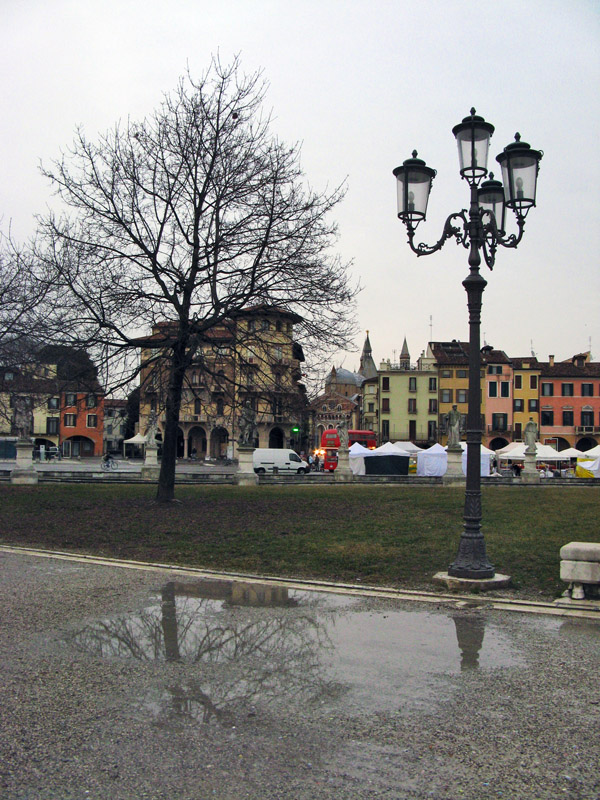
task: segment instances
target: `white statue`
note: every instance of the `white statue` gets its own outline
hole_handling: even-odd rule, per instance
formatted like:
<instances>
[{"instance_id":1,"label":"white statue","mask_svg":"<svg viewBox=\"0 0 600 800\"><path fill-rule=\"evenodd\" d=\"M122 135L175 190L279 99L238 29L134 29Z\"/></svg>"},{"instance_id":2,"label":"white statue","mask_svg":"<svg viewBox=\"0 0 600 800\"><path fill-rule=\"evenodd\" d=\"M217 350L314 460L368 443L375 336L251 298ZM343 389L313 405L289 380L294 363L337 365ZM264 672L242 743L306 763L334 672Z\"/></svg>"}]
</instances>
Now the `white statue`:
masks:
<instances>
[{"instance_id":1,"label":"white statue","mask_svg":"<svg viewBox=\"0 0 600 800\"><path fill-rule=\"evenodd\" d=\"M523 436L525 444L527 445L526 452L536 454L536 444L538 436L538 430L535 422L531 416L525 427Z\"/></svg>"},{"instance_id":2,"label":"white statue","mask_svg":"<svg viewBox=\"0 0 600 800\"><path fill-rule=\"evenodd\" d=\"M348 428L346 422L339 422L337 426L338 435L340 442L340 448L348 448Z\"/></svg>"},{"instance_id":3,"label":"white statue","mask_svg":"<svg viewBox=\"0 0 600 800\"><path fill-rule=\"evenodd\" d=\"M457 405L453 405L451 410L447 416L448 444L448 449L460 449L460 431L461 415L457 408Z\"/></svg>"}]
</instances>

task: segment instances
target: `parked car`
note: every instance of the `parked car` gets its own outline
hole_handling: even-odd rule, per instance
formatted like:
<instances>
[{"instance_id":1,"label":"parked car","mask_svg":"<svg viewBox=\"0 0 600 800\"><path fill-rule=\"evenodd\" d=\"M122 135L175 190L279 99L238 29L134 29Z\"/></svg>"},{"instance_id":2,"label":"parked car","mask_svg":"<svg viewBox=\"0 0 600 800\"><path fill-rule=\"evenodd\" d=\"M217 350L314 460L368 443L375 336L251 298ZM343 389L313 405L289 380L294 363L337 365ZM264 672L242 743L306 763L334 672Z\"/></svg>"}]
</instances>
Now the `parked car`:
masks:
<instances>
[{"instance_id":1,"label":"parked car","mask_svg":"<svg viewBox=\"0 0 600 800\"><path fill-rule=\"evenodd\" d=\"M290 472L300 474L308 473L310 469L308 463L302 460L295 451L286 449L259 448L254 451L253 456L253 462L254 472L258 474L263 474L274 471L281 472Z\"/></svg>"}]
</instances>

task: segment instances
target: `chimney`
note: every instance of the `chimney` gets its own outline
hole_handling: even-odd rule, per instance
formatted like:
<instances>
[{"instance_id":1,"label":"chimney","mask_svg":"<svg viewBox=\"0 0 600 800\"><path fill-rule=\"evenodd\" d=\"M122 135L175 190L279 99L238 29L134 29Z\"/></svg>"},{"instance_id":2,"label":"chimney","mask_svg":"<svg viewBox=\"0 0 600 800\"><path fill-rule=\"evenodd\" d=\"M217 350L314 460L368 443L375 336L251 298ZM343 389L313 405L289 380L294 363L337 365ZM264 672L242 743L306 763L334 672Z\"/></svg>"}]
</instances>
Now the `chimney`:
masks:
<instances>
[{"instance_id":1,"label":"chimney","mask_svg":"<svg viewBox=\"0 0 600 800\"><path fill-rule=\"evenodd\" d=\"M554 355L549 355L549 366L552 367L554 366Z\"/></svg>"}]
</instances>

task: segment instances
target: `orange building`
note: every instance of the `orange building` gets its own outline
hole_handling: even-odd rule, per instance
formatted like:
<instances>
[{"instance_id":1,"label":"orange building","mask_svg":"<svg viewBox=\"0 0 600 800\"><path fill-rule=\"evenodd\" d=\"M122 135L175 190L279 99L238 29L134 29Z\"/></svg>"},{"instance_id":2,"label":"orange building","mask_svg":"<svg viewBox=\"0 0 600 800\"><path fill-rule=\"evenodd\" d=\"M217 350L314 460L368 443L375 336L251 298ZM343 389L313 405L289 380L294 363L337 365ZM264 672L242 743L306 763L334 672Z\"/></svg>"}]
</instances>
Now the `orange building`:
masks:
<instances>
[{"instance_id":1,"label":"orange building","mask_svg":"<svg viewBox=\"0 0 600 800\"><path fill-rule=\"evenodd\" d=\"M600 362L592 362L590 352L585 352L561 362L555 362L554 356L549 356L549 361L541 364L539 400L540 406L539 438L541 442L551 444L559 450L572 446L584 451L595 447L600 441Z\"/></svg>"},{"instance_id":2,"label":"orange building","mask_svg":"<svg viewBox=\"0 0 600 800\"><path fill-rule=\"evenodd\" d=\"M61 394L61 408L59 438L63 457L83 457L102 456L103 449L104 397L96 391L88 392L66 391Z\"/></svg>"}]
</instances>

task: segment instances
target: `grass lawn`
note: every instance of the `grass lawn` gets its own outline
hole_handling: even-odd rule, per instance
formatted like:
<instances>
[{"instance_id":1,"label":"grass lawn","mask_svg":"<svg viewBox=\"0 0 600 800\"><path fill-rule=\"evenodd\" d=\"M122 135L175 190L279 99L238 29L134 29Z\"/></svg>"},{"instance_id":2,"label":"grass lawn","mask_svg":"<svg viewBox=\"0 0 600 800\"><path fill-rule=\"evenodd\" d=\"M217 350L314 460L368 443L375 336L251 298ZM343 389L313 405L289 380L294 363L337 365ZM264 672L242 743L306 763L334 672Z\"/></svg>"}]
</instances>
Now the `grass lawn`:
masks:
<instances>
[{"instance_id":1,"label":"grass lawn","mask_svg":"<svg viewBox=\"0 0 600 800\"><path fill-rule=\"evenodd\" d=\"M162 506L152 503L156 487L53 484L34 487L0 486L0 543L33 546L82 553L270 575L295 576L432 589L431 576L436 571L446 569L455 556L462 527L463 491L452 488L396 486L248 487L177 487L179 503ZM594 488L499 488L483 489L483 527L488 555L498 572L509 573L520 596L553 598L566 587L559 579L559 548L569 541L598 541L599 492Z\"/></svg>"}]
</instances>

